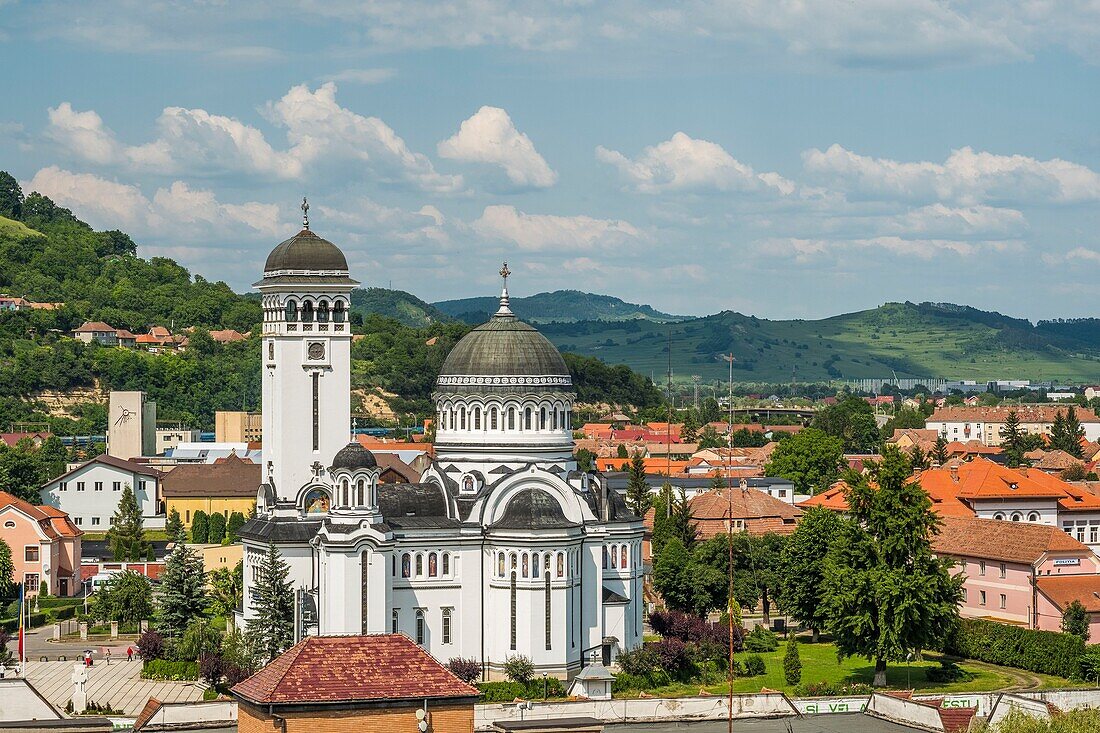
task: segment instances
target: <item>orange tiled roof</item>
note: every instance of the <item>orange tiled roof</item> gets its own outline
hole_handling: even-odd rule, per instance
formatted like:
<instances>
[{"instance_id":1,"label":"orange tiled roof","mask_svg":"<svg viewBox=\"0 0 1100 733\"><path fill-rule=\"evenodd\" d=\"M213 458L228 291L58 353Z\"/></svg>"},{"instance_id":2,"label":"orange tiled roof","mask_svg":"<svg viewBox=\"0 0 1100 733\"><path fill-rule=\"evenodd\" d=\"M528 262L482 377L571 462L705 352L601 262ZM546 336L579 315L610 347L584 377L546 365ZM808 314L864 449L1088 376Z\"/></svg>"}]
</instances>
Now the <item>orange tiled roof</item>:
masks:
<instances>
[{"instance_id":1,"label":"orange tiled roof","mask_svg":"<svg viewBox=\"0 0 1100 733\"><path fill-rule=\"evenodd\" d=\"M86 322L76 329L75 328L74 333L99 332L113 332L117 329L115 329L105 322L98 321L96 322Z\"/></svg>"},{"instance_id":2,"label":"orange tiled roof","mask_svg":"<svg viewBox=\"0 0 1100 733\"><path fill-rule=\"evenodd\" d=\"M1061 488L1041 479L1041 472L1027 472L1011 469L981 458L949 468L940 468L922 472L919 482L927 491L941 493L947 492L961 498L970 500L1016 498L1061 498L1066 494Z\"/></svg>"},{"instance_id":3,"label":"orange tiled roof","mask_svg":"<svg viewBox=\"0 0 1100 733\"><path fill-rule=\"evenodd\" d=\"M956 441L952 441L948 443L945 449L947 455L993 455L1003 453L1003 449L999 447L989 446L975 439L966 442Z\"/></svg>"},{"instance_id":4,"label":"orange tiled roof","mask_svg":"<svg viewBox=\"0 0 1100 733\"><path fill-rule=\"evenodd\" d=\"M702 539L706 539L727 532L726 521L730 518L744 521L746 529L752 534L793 532L803 512L799 508L753 488L735 487L731 489L712 490L697 495L688 502Z\"/></svg>"},{"instance_id":5,"label":"orange tiled roof","mask_svg":"<svg viewBox=\"0 0 1100 733\"><path fill-rule=\"evenodd\" d=\"M1100 613L1100 574L1084 574L1080 575L1038 576L1036 583L1039 591L1049 598L1059 609L1063 610L1075 600L1079 601L1084 605L1087 612L1094 613Z\"/></svg>"},{"instance_id":6,"label":"orange tiled roof","mask_svg":"<svg viewBox=\"0 0 1100 733\"><path fill-rule=\"evenodd\" d=\"M932 538L932 548L936 553L958 557L974 557L1002 561L1033 564L1048 552L1059 552L1091 554L1089 548L1056 527L1048 525L958 517L942 517L939 534Z\"/></svg>"},{"instance_id":7,"label":"orange tiled roof","mask_svg":"<svg viewBox=\"0 0 1100 733\"><path fill-rule=\"evenodd\" d=\"M1057 413L1062 412L1064 416L1068 406L1043 405L1018 405L1014 406L957 406L937 408L927 422L944 422L1003 423L1010 411L1015 411L1021 423L1053 423ZM1092 409L1074 406L1077 417L1080 422L1098 423L1100 419Z\"/></svg>"},{"instance_id":8,"label":"orange tiled roof","mask_svg":"<svg viewBox=\"0 0 1100 733\"><path fill-rule=\"evenodd\" d=\"M79 537L84 533L71 522L66 514L52 507L34 505L7 492L0 491L0 508L11 506L37 522L45 535L54 541L63 537Z\"/></svg>"}]
</instances>

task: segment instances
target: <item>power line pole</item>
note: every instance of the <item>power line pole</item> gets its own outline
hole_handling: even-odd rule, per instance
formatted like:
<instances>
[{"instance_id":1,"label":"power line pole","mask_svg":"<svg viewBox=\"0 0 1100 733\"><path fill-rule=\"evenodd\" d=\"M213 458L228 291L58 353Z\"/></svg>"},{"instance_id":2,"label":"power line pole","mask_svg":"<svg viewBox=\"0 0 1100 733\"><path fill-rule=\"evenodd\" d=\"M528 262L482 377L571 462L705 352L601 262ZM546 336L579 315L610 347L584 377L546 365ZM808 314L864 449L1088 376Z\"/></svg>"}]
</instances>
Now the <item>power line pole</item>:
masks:
<instances>
[{"instance_id":1,"label":"power line pole","mask_svg":"<svg viewBox=\"0 0 1100 733\"><path fill-rule=\"evenodd\" d=\"M693 383L694 393L694 400L693 405L695 410L699 410L699 392L701 380L701 375L692 375L691 378Z\"/></svg>"}]
</instances>

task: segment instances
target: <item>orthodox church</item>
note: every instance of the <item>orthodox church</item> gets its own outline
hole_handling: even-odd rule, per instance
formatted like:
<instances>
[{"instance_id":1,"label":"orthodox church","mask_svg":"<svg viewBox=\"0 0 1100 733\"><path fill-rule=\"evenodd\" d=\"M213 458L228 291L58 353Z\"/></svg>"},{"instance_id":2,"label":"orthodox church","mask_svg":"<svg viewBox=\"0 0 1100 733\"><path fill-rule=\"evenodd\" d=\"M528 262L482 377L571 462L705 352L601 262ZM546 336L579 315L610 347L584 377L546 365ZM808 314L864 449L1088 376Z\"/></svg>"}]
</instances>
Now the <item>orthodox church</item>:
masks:
<instances>
[{"instance_id":1,"label":"orthodox church","mask_svg":"<svg viewBox=\"0 0 1100 733\"><path fill-rule=\"evenodd\" d=\"M263 311L263 483L258 490L256 515L239 532L244 546L244 621L252 616L251 596L259 562L273 543L289 565L296 594L295 636L402 632L443 662L456 657L479 660L486 678L500 678L505 660L514 654L530 657L538 674L571 677L597 654L609 664L619 652L642 644L642 524L600 474L580 472L574 462L571 418L574 394L567 364L549 340L510 311L505 264L499 310L458 342L446 358L433 394L436 412L435 458L417 484L382 484L374 455L350 438L350 294L355 285L342 250L310 230L307 217L301 232L272 249L259 282Z\"/></svg>"}]
</instances>

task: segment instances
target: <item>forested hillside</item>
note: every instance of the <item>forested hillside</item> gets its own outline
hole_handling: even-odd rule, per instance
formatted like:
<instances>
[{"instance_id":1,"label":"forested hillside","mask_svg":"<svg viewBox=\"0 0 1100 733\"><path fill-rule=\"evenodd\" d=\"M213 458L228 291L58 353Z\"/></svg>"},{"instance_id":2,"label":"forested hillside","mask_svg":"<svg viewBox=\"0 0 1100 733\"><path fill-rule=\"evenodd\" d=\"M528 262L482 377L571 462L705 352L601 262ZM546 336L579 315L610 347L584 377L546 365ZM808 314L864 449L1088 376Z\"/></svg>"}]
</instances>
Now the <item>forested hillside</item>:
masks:
<instances>
[{"instance_id":1,"label":"forested hillside","mask_svg":"<svg viewBox=\"0 0 1100 733\"><path fill-rule=\"evenodd\" d=\"M357 288L352 292L351 301L352 310L364 316L377 315L392 318L408 326L421 327L434 323L443 323L455 320L434 306L407 292L382 288Z\"/></svg>"},{"instance_id":2,"label":"forested hillside","mask_svg":"<svg viewBox=\"0 0 1100 733\"><path fill-rule=\"evenodd\" d=\"M524 297L511 297L510 302L511 309L522 319L530 323L589 321L626 321L641 320L661 323L685 320L685 317L661 313L650 306L628 303L615 297L572 290L561 290ZM498 298L494 296L444 301L432 304L440 311L451 317L473 324L483 323L498 306Z\"/></svg>"}]
</instances>

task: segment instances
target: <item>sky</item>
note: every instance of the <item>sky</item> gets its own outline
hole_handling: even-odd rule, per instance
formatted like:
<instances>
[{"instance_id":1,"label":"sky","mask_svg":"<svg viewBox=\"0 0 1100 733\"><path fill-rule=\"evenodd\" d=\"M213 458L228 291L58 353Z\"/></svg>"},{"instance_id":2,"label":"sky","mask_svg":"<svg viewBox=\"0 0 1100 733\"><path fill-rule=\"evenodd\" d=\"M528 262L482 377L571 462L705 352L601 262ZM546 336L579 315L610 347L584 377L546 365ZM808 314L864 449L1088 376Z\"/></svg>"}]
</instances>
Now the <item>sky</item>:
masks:
<instances>
[{"instance_id":1,"label":"sky","mask_svg":"<svg viewBox=\"0 0 1100 733\"><path fill-rule=\"evenodd\" d=\"M300 228L302 196L309 196L311 228L346 251L353 276L365 285L404 289L428 301L498 293L500 262L508 260L513 296L569 288L612 295L674 313L700 315L728 309L770 318L819 318L899 300L953 302L1030 319L1095 316L1100 247L1100 6L1098 0L691 0L662 4L639 0L427 1L125 0L29 2L0 0L0 68L7 70L0 105L0 167L98 228L119 228L133 235L142 256L170 256L208 279L224 280L242 292L258 277L268 250Z\"/></svg>"}]
</instances>

